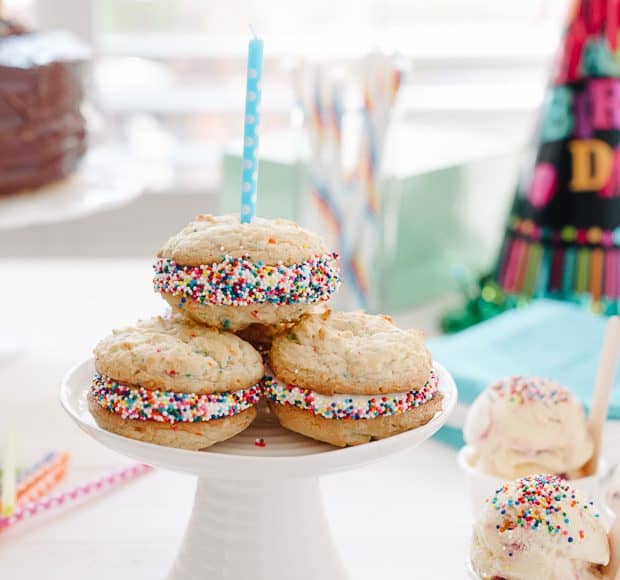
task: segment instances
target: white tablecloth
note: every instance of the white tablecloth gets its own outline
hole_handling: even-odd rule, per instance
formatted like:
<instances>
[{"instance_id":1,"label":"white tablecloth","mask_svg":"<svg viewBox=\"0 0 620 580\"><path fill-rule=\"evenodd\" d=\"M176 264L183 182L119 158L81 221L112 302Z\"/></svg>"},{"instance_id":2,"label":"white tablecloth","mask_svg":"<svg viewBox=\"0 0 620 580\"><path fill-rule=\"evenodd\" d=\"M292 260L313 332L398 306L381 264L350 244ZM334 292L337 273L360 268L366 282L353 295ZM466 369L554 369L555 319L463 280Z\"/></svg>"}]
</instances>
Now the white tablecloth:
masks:
<instances>
[{"instance_id":1,"label":"white tablecloth","mask_svg":"<svg viewBox=\"0 0 620 580\"><path fill-rule=\"evenodd\" d=\"M0 335L11 337L21 347L15 356L0 358L0 444L8 427L16 430L19 458L27 463L50 449L67 449L73 456L66 485L89 479L128 462L125 458L105 449L80 431L65 414L57 402L58 384L67 368L88 356L97 340L108 333L110 329L163 310L163 302L150 290L151 268L148 260L64 260L44 261L0 260ZM456 466L454 452L432 441L419 448L364 469L324 479L323 486L333 532L352 579L464 579L470 523L463 482ZM195 478L158 470L91 502L21 525L0 535L0 577L14 580L40 580L44 578L140 580L163 578L172 563L191 509ZM430 327L427 310L412 318L421 326Z\"/></svg>"}]
</instances>

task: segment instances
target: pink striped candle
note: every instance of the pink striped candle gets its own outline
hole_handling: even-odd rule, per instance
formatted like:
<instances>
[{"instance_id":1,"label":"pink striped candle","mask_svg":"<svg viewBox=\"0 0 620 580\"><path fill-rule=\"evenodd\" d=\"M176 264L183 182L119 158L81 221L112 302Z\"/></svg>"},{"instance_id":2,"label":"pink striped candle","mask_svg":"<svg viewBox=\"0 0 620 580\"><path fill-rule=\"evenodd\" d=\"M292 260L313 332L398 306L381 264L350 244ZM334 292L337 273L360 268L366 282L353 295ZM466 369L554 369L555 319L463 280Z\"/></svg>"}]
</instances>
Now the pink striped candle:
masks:
<instances>
[{"instance_id":1,"label":"pink striped candle","mask_svg":"<svg viewBox=\"0 0 620 580\"><path fill-rule=\"evenodd\" d=\"M71 489L21 506L9 517L0 517L0 530L7 528L35 516L40 515L107 490L152 470L151 466L138 463L114 472Z\"/></svg>"}]
</instances>

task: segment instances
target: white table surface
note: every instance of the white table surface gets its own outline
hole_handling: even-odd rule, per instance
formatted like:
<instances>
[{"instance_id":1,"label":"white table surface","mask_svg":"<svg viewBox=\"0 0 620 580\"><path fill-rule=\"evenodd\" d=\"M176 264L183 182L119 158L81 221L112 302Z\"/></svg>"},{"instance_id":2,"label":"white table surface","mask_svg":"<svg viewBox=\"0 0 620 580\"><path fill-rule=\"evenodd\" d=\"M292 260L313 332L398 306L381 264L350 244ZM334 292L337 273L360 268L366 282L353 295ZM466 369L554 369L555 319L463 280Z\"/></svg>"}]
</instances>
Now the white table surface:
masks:
<instances>
[{"instance_id":1,"label":"white table surface","mask_svg":"<svg viewBox=\"0 0 620 580\"><path fill-rule=\"evenodd\" d=\"M150 289L151 270L149 260L100 260L0 260L0 334L11 334L22 347L15 357L0 359L0 444L8 427L14 429L18 440L18 457L27 463L50 449L67 449L73 456L65 486L91 478L126 464L127 460L92 441L74 425L57 403L58 384L66 369L90 354L94 344L112 328L163 311L163 303ZM323 479L323 484L332 530L352 579L463 579L469 539L470 519L463 483L453 451L431 440L421 447L360 470ZM158 470L91 501L21 525L0 534L0 578L39 580L46 578L140 580L164 578L172 562L190 512L195 478ZM412 319L420 327L431 329L433 309L427 309Z\"/></svg>"}]
</instances>

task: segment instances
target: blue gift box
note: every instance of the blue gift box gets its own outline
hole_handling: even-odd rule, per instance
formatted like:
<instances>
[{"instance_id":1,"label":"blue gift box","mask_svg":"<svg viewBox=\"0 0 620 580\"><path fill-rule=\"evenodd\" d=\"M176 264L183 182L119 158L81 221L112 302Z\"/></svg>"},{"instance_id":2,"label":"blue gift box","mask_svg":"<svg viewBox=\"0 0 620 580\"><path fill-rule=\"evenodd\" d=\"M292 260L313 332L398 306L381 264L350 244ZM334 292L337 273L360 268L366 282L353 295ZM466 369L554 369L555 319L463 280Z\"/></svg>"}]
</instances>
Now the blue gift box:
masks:
<instances>
[{"instance_id":1,"label":"blue gift box","mask_svg":"<svg viewBox=\"0 0 620 580\"><path fill-rule=\"evenodd\" d=\"M442 363L453 375L459 389L459 403L456 411L438 437L445 442L456 447L462 445L462 428L468 407L488 385L499 378L514 375L536 375L557 380L574 392L588 409L591 401L606 321L606 317L595 315L575 304L540 299L528 306L508 312L457 334L439 337L428 342L435 359ZM620 420L620 382L616 377L609 410L609 419Z\"/></svg>"}]
</instances>

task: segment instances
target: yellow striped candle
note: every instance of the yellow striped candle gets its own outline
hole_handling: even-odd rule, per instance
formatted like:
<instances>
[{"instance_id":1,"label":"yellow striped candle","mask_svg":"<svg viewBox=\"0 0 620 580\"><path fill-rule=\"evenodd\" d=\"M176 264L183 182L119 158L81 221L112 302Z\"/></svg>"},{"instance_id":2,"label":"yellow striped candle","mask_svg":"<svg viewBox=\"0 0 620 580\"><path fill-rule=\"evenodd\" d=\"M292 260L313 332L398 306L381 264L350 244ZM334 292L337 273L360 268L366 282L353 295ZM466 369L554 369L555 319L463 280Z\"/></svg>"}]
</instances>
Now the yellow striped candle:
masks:
<instances>
[{"instance_id":1,"label":"yellow striped candle","mask_svg":"<svg viewBox=\"0 0 620 580\"><path fill-rule=\"evenodd\" d=\"M5 450L2 465L2 507L1 512L3 517L10 517L13 513L15 509L16 499L16 468L15 449L14 434L10 431L7 435Z\"/></svg>"}]
</instances>

